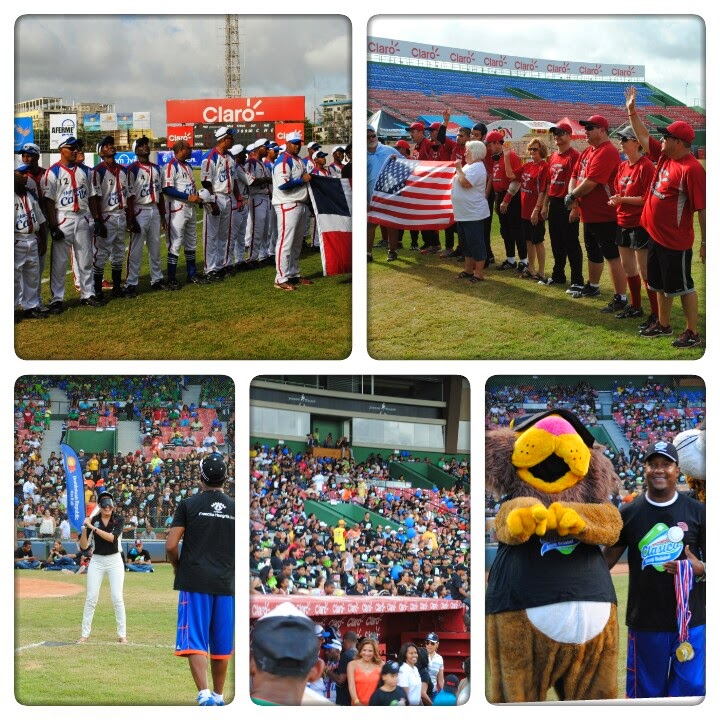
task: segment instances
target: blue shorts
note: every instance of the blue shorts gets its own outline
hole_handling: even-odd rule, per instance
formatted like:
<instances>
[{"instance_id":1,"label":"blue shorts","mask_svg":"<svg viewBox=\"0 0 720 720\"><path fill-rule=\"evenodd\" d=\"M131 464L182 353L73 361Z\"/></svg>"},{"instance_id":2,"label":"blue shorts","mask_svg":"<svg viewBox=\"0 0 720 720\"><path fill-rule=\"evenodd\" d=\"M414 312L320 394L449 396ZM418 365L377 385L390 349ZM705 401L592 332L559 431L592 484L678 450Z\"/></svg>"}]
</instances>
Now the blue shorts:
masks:
<instances>
[{"instance_id":1,"label":"blue shorts","mask_svg":"<svg viewBox=\"0 0 720 720\"><path fill-rule=\"evenodd\" d=\"M679 644L677 632L660 632L628 630L627 674L626 679L626 698L647 698L705 696L705 660L706 656L705 625L689 628L689 641L694 651L694 659L680 663L674 653Z\"/></svg>"},{"instance_id":2,"label":"blue shorts","mask_svg":"<svg viewBox=\"0 0 720 720\"><path fill-rule=\"evenodd\" d=\"M228 659L233 654L234 632L234 595L218 595L194 592L180 591L178 606L178 617L175 652L179 656L197 654L210 655L210 659Z\"/></svg>"}]
</instances>

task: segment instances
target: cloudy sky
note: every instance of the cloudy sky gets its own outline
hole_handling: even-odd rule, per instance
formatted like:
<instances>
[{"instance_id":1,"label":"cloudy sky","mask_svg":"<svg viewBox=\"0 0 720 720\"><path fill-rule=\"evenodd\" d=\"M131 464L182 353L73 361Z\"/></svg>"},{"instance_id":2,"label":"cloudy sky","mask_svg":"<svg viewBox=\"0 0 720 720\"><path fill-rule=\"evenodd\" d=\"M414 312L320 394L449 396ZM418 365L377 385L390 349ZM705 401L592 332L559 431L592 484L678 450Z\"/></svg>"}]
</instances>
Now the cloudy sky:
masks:
<instances>
[{"instance_id":1,"label":"cloudy sky","mask_svg":"<svg viewBox=\"0 0 720 720\"><path fill-rule=\"evenodd\" d=\"M224 96L224 16L140 16L96 15L76 16L26 15L17 21L15 29L15 101L45 96L60 97L67 101L115 103L117 112L150 111L153 130L158 136L166 134L165 100L219 97ZM351 96L350 55L350 22L339 16L290 17L276 16L240 17L243 97L305 95L306 113L312 119L313 108L328 94L339 93Z\"/></svg>"},{"instance_id":2,"label":"cloudy sky","mask_svg":"<svg viewBox=\"0 0 720 720\"><path fill-rule=\"evenodd\" d=\"M590 16L547 16L518 15L510 17L493 16L457 17L375 17L369 25L369 33L376 36L487 52L537 58L622 64L645 65L645 80L684 102L687 82L687 104L698 103L705 108L704 56L705 52L705 27L701 18L689 16Z\"/></svg>"}]
</instances>

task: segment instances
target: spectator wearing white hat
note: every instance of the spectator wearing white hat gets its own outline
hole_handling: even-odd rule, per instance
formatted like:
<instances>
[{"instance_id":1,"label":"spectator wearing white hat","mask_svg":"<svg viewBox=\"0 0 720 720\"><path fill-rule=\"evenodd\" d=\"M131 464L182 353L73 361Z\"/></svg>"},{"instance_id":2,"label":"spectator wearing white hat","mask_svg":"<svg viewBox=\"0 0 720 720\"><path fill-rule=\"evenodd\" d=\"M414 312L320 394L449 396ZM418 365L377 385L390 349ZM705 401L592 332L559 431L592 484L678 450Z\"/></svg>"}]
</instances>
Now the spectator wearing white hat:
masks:
<instances>
[{"instance_id":1,"label":"spectator wearing white hat","mask_svg":"<svg viewBox=\"0 0 720 720\"><path fill-rule=\"evenodd\" d=\"M240 198L234 172L235 161L229 151L234 144L234 130L227 127L220 127L215 131L216 145L201 163L201 183L207 193L203 199L210 204L211 212L206 211L204 215L203 230L205 277L212 282L223 280L223 270L230 243L230 226L233 197Z\"/></svg>"},{"instance_id":2,"label":"spectator wearing white hat","mask_svg":"<svg viewBox=\"0 0 720 720\"><path fill-rule=\"evenodd\" d=\"M263 162L270 142L264 138L260 138L246 148L248 155L245 165L245 169L249 182L249 210L245 238L246 245L248 249L248 269L258 268L266 263L270 254L269 247L269 232L270 190L272 183L272 173Z\"/></svg>"}]
</instances>

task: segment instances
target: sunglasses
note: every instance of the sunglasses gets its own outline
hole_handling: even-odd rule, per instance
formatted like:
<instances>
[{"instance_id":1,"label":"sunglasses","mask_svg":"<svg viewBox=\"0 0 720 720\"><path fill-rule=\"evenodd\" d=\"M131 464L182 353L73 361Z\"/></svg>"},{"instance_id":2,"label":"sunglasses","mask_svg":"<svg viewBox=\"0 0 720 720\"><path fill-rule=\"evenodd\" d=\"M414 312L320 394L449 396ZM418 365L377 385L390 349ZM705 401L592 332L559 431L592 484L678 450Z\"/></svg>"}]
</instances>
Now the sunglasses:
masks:
<instances>
[{"instance_id":1,"label":"sunglasses","mask_svg":"<svg viewBox=\"0 0 720 720\"><path fill-rule=\"evenodd\" d=\"M624 138L620 138L620 142L623 143L624 143L631 140L636 140L637 142L636 138L632 138L622 137Z\"/></svg>"},{"instance_id":2,"label":"sunglasses","mask_svg":"<svg viewBox=\"0 0 720 720\"><path fill-rule=\"evenodd\" d=\"M675 136L670 135L666 135L662 137L666 140L670 139L682 142L683 141L679 138Z\"/></svg>"},{"instance_id":3,"label":"sunglasses","mask_svg":"<svg viewBox=\"0 0 720 720\"><path fill-rule=\"evenodd\" d=\"M601 126L591 125L586 125L584 126L586 131L591 131L599 128Z\"/></svg>"}]
</instances>

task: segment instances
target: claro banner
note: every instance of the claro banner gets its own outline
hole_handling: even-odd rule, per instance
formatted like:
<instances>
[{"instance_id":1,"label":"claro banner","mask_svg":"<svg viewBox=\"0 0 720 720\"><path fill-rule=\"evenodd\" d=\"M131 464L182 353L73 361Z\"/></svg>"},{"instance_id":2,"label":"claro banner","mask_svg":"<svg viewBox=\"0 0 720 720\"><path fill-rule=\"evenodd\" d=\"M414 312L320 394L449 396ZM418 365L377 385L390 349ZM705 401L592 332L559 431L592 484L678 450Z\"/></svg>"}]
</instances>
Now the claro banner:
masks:
<instances>
[{"instance_id":1,"label":"claro banner","mask_svg":"<svg viewBox=\"0 0 720 720\"><path fill-rule=\"evenodd\" d=\"M221 98L216 99L182 100L166 100L167 123L171 124L178 123L200 123L221 124L246 123L260 121L282 121L305 120L305 96L288 96L282 97Z\"/></svg>"},{"instance_id":2,"label":"claro banner","mask_svg":"<svg viewBox=\"0 0 720 720\"><path fill-rule=\"evenodd\" d=\"M387 57L400 57L459 64L468 66L513 72L535 72L557 77L576 76L637 79L644 78L645 70L644 65L635 65L543 59L500 54L462 48L445 47L377 37L368 37L367 53Z\"/></svg>"},{"instance_id":3,"label":"claro banner","mask_svg":"<svg viewBox=\"0 0 720 720\"><path fill-rule=\"evenodd\" d=\"M179 140L185 140L192 146L194 146L194 129L192 125L188 125L184 126L179 126L167 127L167 147L172 148L173 144Z\"/></svg>"}]
</instances>

